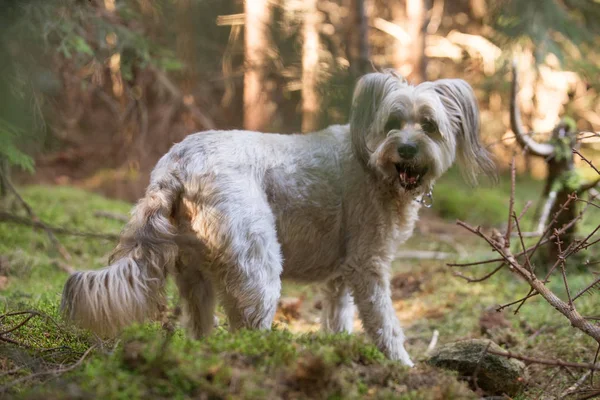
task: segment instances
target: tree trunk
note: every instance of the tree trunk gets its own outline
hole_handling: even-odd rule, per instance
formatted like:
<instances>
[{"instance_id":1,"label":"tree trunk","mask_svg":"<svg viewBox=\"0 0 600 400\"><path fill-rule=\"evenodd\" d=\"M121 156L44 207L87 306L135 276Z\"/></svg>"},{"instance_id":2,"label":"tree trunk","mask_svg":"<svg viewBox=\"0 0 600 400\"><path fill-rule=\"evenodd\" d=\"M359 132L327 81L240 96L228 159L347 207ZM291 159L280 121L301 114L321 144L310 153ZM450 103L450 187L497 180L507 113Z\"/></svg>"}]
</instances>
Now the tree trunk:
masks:
<instances>
[{"instance_id":1,"label":"tree trunk","mask_svg":"<svg viewBox=\"0 0 600 400\"><path fill-rule=\"evenodd\" d=\"M393 50L393 62L394 68L404 76L413 69L407 64L407 44L400 41L401 40L394 39ZM396 0L392 3L391 12L392 22L399 26L405 26L406 14L406 9L405 0Z\"/></svg>"},{"instance_id":2,"label":"tree trunk","mask_svg":"<svg viewBox=\"0 0 600 400\"><path fill-rule=\"evenodd\" d=\"M351 21L348 27L347 47L348 59L350 63L350 69L353 76L358 77L363 75L371 70L368 39L368 19L366 15L364 0L349 0L349 6L350 16L349 20Z\"/></svg>"},{"instance_id":3,"label":"tree trunk","mask_svg":"<svg viewBox=\"0 0 600 400\"><path fill-rule=\"evenodd\" d=\"M485 0L470 0L470 8L472 16L476 18L477 19L481 19L485 16L487 12L487 8Z\"/></svg>"},{"instance_id":4,"label":"tree trunk","mask_svg":"<svg viewBox=\"0 0 600 400\"><path fill-rule=\"evenodd\" d=\"M319 98L316 90L318 75L319 49L319 15L317 7L317 0L305 0L304 36L302 62L302 110L303 114L302 125L302 132L309 132L317 130Z\"/></svg>"},{"instance_id":5,"label":"tree trunk","mask_svg":"<svg viewBox=\"0 0 600 400\"><path fill-rule=\"evenodd\" d=\"M246 130L263 131L268 127L274 113L274 106L270 100L265 83L267 78L267 50L269 45L268 30L271 14L268 0L245 0L245 64L244 87L244 126Z\"/></svg>"},{"instance_id":6,"label":"tree trunk","mask_svg":"<svg viewBox=\"0 0 600 400\"><path fill-rule=\"evenodd\" d=\"M565 178L574 173L575 169L573 155L571 150L576 144L576 136L577 132L569 129L567 125L561 123L555 127L552 135L555 148L555 155L547 160L548 174L544 189L544 195L545 199L555 186L561 187L556 194L556 199L551 209L547 223L549 224L554 217L560 211L562 206L576 189L568 185ZM577 217L577 203L572 201L566 209L562 210L558 216L556 221L550 228L550 232L563 226L569 223ZM562 243L560 248L563 250L574 241L577 224L574 224L571 228L564 232L559 238ZM559 258L559 249L556 243L548 243L547 259L550 264Z\"/></svg>"},{"instance_id":7,"label":"tree trunk","mask_svg":"<svg viewBox=\"0 0 600 400\"><path fill-rule=\"evenodd\" d=\"M413 83L419 83L426 80L426 68L425 45L427 20L426 16L427 6L427 0L396 0L391 11L394 23L405 28L406 32L410 37L410 43L402 43L396 39L394 46L394 68Z\"/></svg>"},{"instance_id":8,"label":"tree trunk","mask_svg":"<svg viewBox=\"0 0 600 400\"><path fill-rule=\"evenodd\" d=\"M5 179L10 179L10 175L8 160L0 155L0 200L5 198L7 196L8 190L7 183L6 185Z\"/></svg>"},{"instance_id":9,"label":"tree trunk","mask_svg":"<svg viewBox=\"0 0 600 400\"><path fill-rule=\"evenodd\" d=\"M407 53L407 61L412 66L412 70L408 77L412 82L417 83L423 82L426 78L426 67L425 44L426 34L425 36L426 22L426 0L406 0L406 8L407 30L412 40Z\"/></svg>"}]
</instances>

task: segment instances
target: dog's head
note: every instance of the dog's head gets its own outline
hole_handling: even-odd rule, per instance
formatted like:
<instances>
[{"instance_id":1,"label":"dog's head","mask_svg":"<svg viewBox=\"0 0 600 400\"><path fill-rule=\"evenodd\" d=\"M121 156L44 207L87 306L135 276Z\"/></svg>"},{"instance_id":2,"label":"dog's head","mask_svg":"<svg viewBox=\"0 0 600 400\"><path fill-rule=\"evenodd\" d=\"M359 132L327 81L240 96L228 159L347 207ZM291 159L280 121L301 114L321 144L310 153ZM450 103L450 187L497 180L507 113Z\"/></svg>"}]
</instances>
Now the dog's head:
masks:
<instances>
[{"instance_id":1,"label":"dog's head","mask_svg":"<svg viewBox=\"0 0 600 400\"><path fill-rule=\"evenodd\" d=\"M458 79L445 79L413 86L408 84L403 78L394 72L389 71L382 73L371 73L362 77L355 88L350 121L353 152L362 164L399 190L419 192L424 191L458 159L465 180L476 185L478 173L483 172L495 180L495 167L488 152L482 147L479 137L479 113L473 90L465 81Z\"/></svg>"}]
</instances>

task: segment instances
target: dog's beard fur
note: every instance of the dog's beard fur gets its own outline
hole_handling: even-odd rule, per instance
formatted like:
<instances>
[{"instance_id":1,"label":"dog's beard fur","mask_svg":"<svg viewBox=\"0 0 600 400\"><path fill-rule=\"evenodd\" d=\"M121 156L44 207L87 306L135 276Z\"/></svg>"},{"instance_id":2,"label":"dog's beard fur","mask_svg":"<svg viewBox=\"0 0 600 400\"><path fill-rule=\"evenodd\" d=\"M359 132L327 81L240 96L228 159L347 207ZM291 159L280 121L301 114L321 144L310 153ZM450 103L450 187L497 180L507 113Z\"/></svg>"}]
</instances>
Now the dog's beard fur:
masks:
<instances>
[{"instance_id":1,"label":"dog's beard fur","mask_svg":"<svg viewBox=\"0 0 600 400\"><path fill-rule=\"evenodd\" d=\"M388 270L398 238L405 240L412 232L419 205L411 200L430 189L434 183L457 159L468 182L476 183L479 171L494 177L494 165L479 140L479 114L472 88L463 80L443 80L412 86L392 71L365 75L355 89L349 126L333 126L313 135L263 135L245 132L210 132L190 136L172 148L155 167L145 196L137 205L117 247L113 264L103 270L74 273L64 287L62 309L68 318L101 334L114 335L125 325L155 316L162 303L167 272L174 273L194 337L207 334L212 327L216 295L219 291L232 328L270 328L276 307L282 274L304 280L325 280L323 328L337 332L351 329L355 301L366 331L388 357L413 365L403 346L404 336L390 299ZM182 237L193 237L192 245L182 245ZM192 260L185 261L191 247Z\"/></svg>"}]
</instances>

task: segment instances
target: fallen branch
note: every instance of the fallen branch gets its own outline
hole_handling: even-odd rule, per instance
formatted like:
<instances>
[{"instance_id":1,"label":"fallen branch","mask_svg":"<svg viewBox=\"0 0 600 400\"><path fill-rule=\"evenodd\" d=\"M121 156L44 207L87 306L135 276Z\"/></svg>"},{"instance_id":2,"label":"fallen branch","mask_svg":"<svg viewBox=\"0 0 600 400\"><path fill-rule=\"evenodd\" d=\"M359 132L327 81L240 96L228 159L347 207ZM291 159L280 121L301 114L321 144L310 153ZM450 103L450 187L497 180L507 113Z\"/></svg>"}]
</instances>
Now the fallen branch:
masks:
<instances>
[{"instance_id":1,"label":"fallen branch","mask_svg":"<svg viewBox=\"0 0 600 400\"><path fill-rule=\"evenodd\" d=\"M58 240L52 231L43 223L39 219L27 202L23 198L12 184L8 178L8 177L4 175L4 172L0 170L1 178L4 184L15 196L19 202L23 207L26 211L29 216L34 223L38 224L39 228L45 230L50 240L53 244L57 250L65 260L70 261L72 258L68 251L62 245Z\"/></svg>"},{"instance_id":2,"label":"fallen branch","mask_svg":"<svg viewBox=\"0 0 600 400\"><path fill-rule=\"evenodd\" d=\"M33 317L37 317L44 318L48 320L60 330L63 330L58 323L50 316L40 312L33 310L27 310L25 311L20 311L7 313L0 316L0 323L1 325L6 318L13 317L23 315L28 315L25 319L16 325L5 330L0 333L0 341L12 344L18 346L28 348L32 348L32 346L7 337L5 335L12 333L19 329L28 323Z\"/></svg>"},{"instance_id":3,"label":"fallen branch","mask_svg":"<svg viewBox=\"0 0 600 400\"><path fill-rule=\"evenodd\" d=\"M85 232L77 231L59 227L50 226L39 220L35 221L6 212L0 211L0 222L13 223L32 227L45 230L47 232L59 234L72 236L93 238L109 240L116 240L120 237L118 234Z\"/></svg>"},{"instance_id":4,"label":"fallen branch","mask_svg":"<svg viewBox=\"0 0 600 400\"><path fill-rule=\"evenodd\" d=\"M18 379L12 381L5 385L0 388L0 393L4 392L10 388L20 383L37 378L44 376L50 375L56 377L72 370L80 366L90 353L90 352L96 348L96 345L91 345L76 362L66 367L51 369L31 374Z\"/></svg>"},{"instance_id":5,"label":"fallen branch","mask_svg":"<svg viewBox=\"0 0 600 400\"><path fill-rule=\"evenodd\" d=\"M557 359L544 359L531 357L513 353L509 351L499 351L491 349L488 349L488 353L497 355L509 358L520 360L526 363L539 364L552 366L561 367L592 370L596 371L600 370L600 365L596 364L588 363L580 363L568 362Z\"/></svg>"},{"instance_id":6,"label":"fallen branch","mask_svg":"<svg viewBox=\"0 0 600 400\"><path fill-rule=\"evenodd\" d=\"M122 222L128 222L130 218L126 215L107 211L97 211L92 214L96 217L100 217L115 220Z\"/></svg>"}]
</instances>

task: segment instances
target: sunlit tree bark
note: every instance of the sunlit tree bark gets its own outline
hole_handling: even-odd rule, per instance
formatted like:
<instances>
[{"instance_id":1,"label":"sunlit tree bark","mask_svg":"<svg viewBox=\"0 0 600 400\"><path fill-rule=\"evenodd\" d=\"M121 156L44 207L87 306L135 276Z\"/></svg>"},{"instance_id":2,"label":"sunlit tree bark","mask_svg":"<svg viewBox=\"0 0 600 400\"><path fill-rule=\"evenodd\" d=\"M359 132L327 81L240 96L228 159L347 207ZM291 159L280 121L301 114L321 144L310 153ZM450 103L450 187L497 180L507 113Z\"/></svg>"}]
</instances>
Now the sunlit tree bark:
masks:
<instances>
[{"instance_id":1,"label":"sunlit tree bark","mask_svg":"<svg viewBox=\"0 0 600 400\"><path fill-rule=\"evenodd\" d=\"M412 82L419 83L426 80L425 34L426 20L426 0L406 0L406 12L407 30L412 39L407 52L406 61L412 66L412 70L408 77Z\"/></svg>"},{"instance_id":2,"label":"sunlit tree bark","mask_svg":"<svg viewBox=\"0 0 600 400\"><path fill-rule=\"evenodd\" d=\"M365 8L365 0L349 0L350 22L347 33L348 59L349 59L352 74L356 76L361 76L371 70L370 55L368 37L368 20Z\"/></svg>"},{"instance_id":3,"label":"sunlit tree bark","mask_svg":"<svg viewBox=\"0 0 600 400\"><path fill-rule=\"evenodd\" d=\"M308 132L316 130L317 126L319 99L317 91L318 66L319 58L319 32L318 28L319 22L319 16L317 8L317 0L305 0L305 14L303 38L302 73L302 110L303 114L302 125L302 132Z\"/></svg>"},{"instance_id":4,"label":"sunlit tree bark","mask_svg":"<svg viewBox=\"0 0 600 400\"><path fill-rule=\"evenodd\" d=\"M425 46L428 0L396 0L393 4L391 11L393 21L398 25L405 28L406 32L410 38L410 43L395 42L393 62L396 69L413 83L419 83L426 80L426 67Z\"/></svg>"},{"instance_id":5,"label":"sunlit tree bark","mask_svg":"<svg viewBox=\"0 0 600 400\"><path fill-rule=\"evenodd\" d=\"M244 87L244 129L261 131L267 128L272 117L273 111L273 106L269 100L268 91L265 86L267 63L267 50L269 45L268 30L271 14L268 0L245 0L245 64Z\"/></svg>"},{"instance_id":6,"label":"sunlit tree bark","mask_svg":"<svg viewBox=\"0 0 600 400\"><path fill-rule=\"evenodd\" d=\"M476 18L481 19L485 16L487 12L487 8L485 0L470 0L470 7L472 15Z\"/></svg>"}]
</instances>

